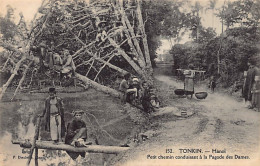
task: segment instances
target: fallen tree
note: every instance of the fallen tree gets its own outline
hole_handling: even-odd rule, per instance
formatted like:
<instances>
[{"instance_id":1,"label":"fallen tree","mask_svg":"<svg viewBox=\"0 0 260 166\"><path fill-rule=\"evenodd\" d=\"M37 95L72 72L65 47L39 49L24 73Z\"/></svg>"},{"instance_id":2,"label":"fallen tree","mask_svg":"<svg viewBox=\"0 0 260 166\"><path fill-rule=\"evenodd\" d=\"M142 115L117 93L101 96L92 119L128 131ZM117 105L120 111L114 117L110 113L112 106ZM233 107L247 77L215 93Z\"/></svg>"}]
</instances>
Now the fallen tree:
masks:
<instances>
[{"instance_id":1,"label":"fallen tree","mask_svg":"<svg viewBox=\"0 0 260 166\"><path fill-rule=\"evenodd\" d=\"M85 147L76 147L62 143L57 144L53 144L53 142L47 141L36 141L35 147L39 149L59 150L62 150L72 152L80 152L98 153L117 154L124 151L125 151L129 149L129 147L110 146L98 145L88 145ZM15 144L19 144L21 147L26 148L30 148L32 147L32 143L28 141L14 140L12 140L12 143Z\"/></svg>"},{"instance_id":2,"label":"fallen tree","mask_svg":"<svg viewBox=\"0 0 260 166\"><path fill-rule=\"evenodd\" d=\"M20 88L25 78L27 73L30 73L31 67L35 57L40 57L40 63L35 66L41 69L42 63L42 57L47 56L48 52L61 54L64 48L70 50L76 67L76 78L84 83L92 85L94 88L117 97L120 95L116 90L112 89L110 85L118 75L123 75L127 73L137 76L144 81L149 81L152 85L152 69L148 46L141 11L141 6L139 0L134 1L112 0L95 1L88 3L78 0L79 1L60 0L52 1L44 0L38 11L40 14L29 31L25 24L18 24L23 27L18 29L25 32L19 34L25 34L20 40L11 47L6 46L7 41L1 41L1 45L7 50L16 54L20 54L23 60L15 65L14 73L2 88L0 99L1 99L6 89L10 84L17 70L21 70L22 75L16 90L14 97ZM33 51L32 48L39 48L40 51ZM22 49L12 49L17 48L22 44ZM46 44L43 48L42 43Z\"/></svg>"}]
</instances>

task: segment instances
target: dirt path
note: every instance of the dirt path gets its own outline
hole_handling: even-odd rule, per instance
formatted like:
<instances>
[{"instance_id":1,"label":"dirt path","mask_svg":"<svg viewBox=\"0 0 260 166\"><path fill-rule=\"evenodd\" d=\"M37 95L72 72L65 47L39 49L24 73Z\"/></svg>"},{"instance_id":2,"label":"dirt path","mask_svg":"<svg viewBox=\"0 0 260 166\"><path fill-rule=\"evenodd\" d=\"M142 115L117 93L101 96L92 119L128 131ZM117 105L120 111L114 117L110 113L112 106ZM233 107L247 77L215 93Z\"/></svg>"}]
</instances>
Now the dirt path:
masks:
<instances>
[{"instance_id":1,"label":"dirt path","mask_svg":"<svg viewBox=\"0 0 260 166\"><path fill-rule=\"evenodd\" d=\"M174 164L185 165L254 165L255 162L259 162L259 131L260 113L245 108L243 103L239 102L227 95L216 92L216 93L209 93L208 97L204 100L192 99L173 97L167 106L168 109L161 109L153 115L150 119L151 124L144 133L149 136L148 140L139 142L139 146L120 156L112 162L112 165L170 165ZM176 81L173 77L158 75L154 77L162 83L164 88L183 88L182 82ZM176 110L185 109L194 112L192 116L185 118L176 116ZM209 155L220 156L217 160L211 158L206 160L204 159L187 159L190 156L200 157L200 155L209 157ZM207 89L202 87L195 87L195 91L207 91ZM195 149L195 151L184 153L187 151L179 149ZM175 159L159 159L166 155ZM214 149L223 150L223 153L215 153ZM234 159L226 159L227 155L232 156ZM172 153L166 153L166 149L171 149ZM242 159L236 156L248 156ZM185 159L178 159L178 156L184 157ZM221 154L225 158L221 160ZM153 159L147 155L157 158Z\"/></svg>"}]
</instances>

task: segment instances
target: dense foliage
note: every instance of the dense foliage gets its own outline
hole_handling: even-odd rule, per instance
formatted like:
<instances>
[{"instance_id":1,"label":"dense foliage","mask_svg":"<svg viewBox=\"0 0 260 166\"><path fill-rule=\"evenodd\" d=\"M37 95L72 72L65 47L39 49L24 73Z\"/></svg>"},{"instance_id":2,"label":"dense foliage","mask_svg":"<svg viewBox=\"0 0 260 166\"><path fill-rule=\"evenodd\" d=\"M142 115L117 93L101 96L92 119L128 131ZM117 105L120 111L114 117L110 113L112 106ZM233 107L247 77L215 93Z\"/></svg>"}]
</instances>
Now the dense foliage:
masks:
<instances>
[{"instance_id":1,"label":"dense foliage","mask_svg":"<svg viewBox=\"0 0 260 166\"><path fill-rule=\"evenodd\" d=\"M179 0L161 0L163 1L144 0L142 6L142 10L145 21L145 28L148 41L151 58L153 61L156 57L156 51L161 45L160 39L163 38L169 39L170 43L173 38L177 40L181 39L182 35L187 31L191 30L196 31L197 27L200 22L199 18L196 14L195 10L186 11L186 7L189 1Z\"/></svg>"},{"instance_id":2,"label":"dense foliage","mask_svg":"<svg viewBox=\"0 0 260 166\"><path fill-rule=\"evenodd\" d=\"M228 27L224 33L219 36L210 28L207 29L203 28L200 30L198 39L191 42L186 43L182 45L180 44L173 46L170 52L174 58L175 68L188 68L188 65L193 65L196 69L205 70L208 76L214 75L218 77L223 86L230 86L241 79L244 71L248 69L247 63L249 59L255 59L255 61L259 61L259 47L258 43L260 39L260 33L258 29L257 23L259 23L260 13L255 8L259 5L259 1L247 0L239 0L225 5L222 11L221 9L218 15L224 20L224 24ZM240 24L240 27L234 26ZM219 57L219 63L217 62Z\"/></svg>"}]
</instances>

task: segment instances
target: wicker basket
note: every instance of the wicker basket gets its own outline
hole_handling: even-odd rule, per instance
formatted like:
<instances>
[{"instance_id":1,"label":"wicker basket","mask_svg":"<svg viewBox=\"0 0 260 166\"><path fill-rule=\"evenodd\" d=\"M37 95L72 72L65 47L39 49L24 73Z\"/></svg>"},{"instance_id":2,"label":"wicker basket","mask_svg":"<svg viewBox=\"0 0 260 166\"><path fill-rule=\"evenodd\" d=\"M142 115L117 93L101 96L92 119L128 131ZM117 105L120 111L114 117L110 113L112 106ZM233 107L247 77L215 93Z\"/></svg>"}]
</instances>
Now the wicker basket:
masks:
<instances>
[{"instance_id":1,"label":"wicker basket","mask_svg":"<svg viewBox=\"0 0 260 166\"><path fill-rule=\"evenodd\" d=\"M208 95L208 93L206 92L199 92L195 93L196 98L199 99L205 99Z\"/></svg>"}]
</instances>

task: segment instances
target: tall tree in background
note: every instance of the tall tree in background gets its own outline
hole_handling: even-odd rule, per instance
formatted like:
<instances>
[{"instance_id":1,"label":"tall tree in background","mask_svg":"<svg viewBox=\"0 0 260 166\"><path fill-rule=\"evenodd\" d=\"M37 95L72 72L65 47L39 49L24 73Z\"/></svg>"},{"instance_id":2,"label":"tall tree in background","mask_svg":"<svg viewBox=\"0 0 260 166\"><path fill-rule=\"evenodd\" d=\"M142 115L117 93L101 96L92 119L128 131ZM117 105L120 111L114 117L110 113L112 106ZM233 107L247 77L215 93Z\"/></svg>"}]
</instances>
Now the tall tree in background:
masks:
<instances>
[{"instance_id":1,"label":"tall tree in background","mask_svg":"<svg viewBox=\"0 0 260 166\"><path fill-rule=\"evenodd\" d=\"M223 20L225 25L229 28L235 25L237 25L249 27L257 27L259 23L260 15L259 9L260 5L260 2L257 0L236 0L238 1L227 2L227 3L223 5L223 9L220 9L218 14L216 15L219 17Z\"/></svg>"},{"instance_id":2,"label":"tall tree in background","mask_svg":"<svg viewBox=\"0 0 260 166\"><path fill-rule=\"evenodd\" d=\"M198 42L199 35L201 27L201 21L200 12L204 11L203 10L203 8L200 4L199 1L196 1L194 6L192 6L192 10L194 14L196 17L196 41Z\"/></svg>"},{"instance_id":3,"label":"tall tree in background","mask_svg":"<svg viewBox=\"0 0 260 166\"><path fill-rule=\"evenodd\" d=\"M17 32L17 27L14 22L14 10L9 4L7 7L7 12L5 16L3 17L0 16L0 31L2 35L2 39L5 40L9 40L9 41L13 40L14 37Z\"/></svg>"},{"instance_id":4,"label":"tall tree in background","mask_svg":"<svg viewBox=\"0 0 260 166\"><path fill-rule=\"evenodd\" d=\"M218 1L219 0L209 0L208 7L206 8L206 12L208 10L212 10L212 27L214 27L214 21L215 13L216 5Z\"/></svg>"},{"instance_id":5,"label":"tall tree in background","mask_svg":"<svg viewBox=\"0 0 260 166\"><path fill-rule=\"evenodd\" d=\"M172 48L171 53L176 56L179 61L180 67L186 67L185 64L188 63L195 63L195 67L200 66L198 65L204 66L203 63L207 65L203 68L207 70L208 75L214 75L219 76L220 82L226 87L231 86L235 81L239 81L241 78L241 73L247 69L247 62L249 58L253 58L259 61L259 50L258 45L260 38L260 34L258 25L259 21L260 11L255 9L259 7L259 1L247 0L239 0L231 2L225 4L224 10L220 9L218 16L220 16L226 26L229 26L222 35L218 36L212 30L203 28L200 32L199 40L199 44L195 44L194 42L185 43L184 45L177 45ZM202 39L201 36L205 36Z\"/></svg>"},{"instance_id":6,"label":"tall tree in background","mask_svg":"<svg viewBox=\"0 0 260 166\"><path fill-rule=\"evenodd\" d=\"M142 5L143 11L144 20L146 29L146 33L149 41L148 43L152 59L156 58L156 51L160 45L160 39L167 39L173 46L173 38L175 41L179 41L185 33L190 30L192 26L196 24L197 18L193 15L191 11L187 10L188 1L182 0L163 0L161 1L145 0Z\"/></svg>"}]
</instances>

